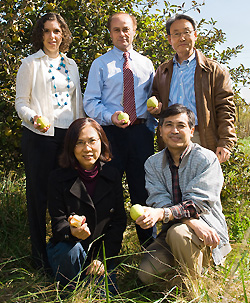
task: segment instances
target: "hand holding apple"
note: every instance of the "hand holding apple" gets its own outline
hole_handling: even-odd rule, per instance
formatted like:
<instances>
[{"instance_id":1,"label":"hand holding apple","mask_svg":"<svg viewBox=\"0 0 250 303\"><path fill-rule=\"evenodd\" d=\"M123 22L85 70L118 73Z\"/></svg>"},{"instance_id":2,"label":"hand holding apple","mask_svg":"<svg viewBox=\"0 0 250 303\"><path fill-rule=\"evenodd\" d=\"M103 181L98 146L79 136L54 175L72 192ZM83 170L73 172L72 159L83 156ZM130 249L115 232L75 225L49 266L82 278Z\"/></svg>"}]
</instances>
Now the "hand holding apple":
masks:
<instances>
[{"instance_id":1,"label":"hand holding apple","mask_svg":"<svg viewBox=\"0 0 250 303\"><path fill-rule=\"evenodd\" d=\"M86 217L84 216L80 216L76 215L72 216L73 215L69 216L68 221L70 225L71 234L75 237L79 239L84 240L88 238L91 234L90 230L86 222Z\"/></svg>"},{"instance_id":2,"label":"hand holding apple","mask_svg":"<svg viewBox=\"0 0 250 303\"><path fill-rule=\"evenodd\" d=\"M124 123L127 124L129 120L130 119L128 114L124 112L121 112L118 116L118 120L120 121L124 120Z\"/></svg>"},{"instance_id":3,"label":"hand holding apple","mask_svg":"<svg viewBox=\"0 0 250 303\"><path fill-rule=\"evenodd\" d=\"M154 107L154 108L158 107L158 101L156 97L154 96L150 97L147 101L147 107Z\"/></svg>"},{"instance_id":4,"label":"hand holding apple","mask_svg":"<svg viewBox=\"0 0 250 303\"><path fill-rule=\"evenodd\" d=\"M41 116L36 120L37 124L41 127L40 128L44 129L42 128L48 128L46 127L50 126L49 120L44 116Z\"/></svg>"},{"instance_id":5,"label":"hand holding apple","mask_svg":"<svg viewBox=\"0 0 250 303\"><path fill-rule=\"evenodd\" d=\"M136 221L138 218L144 214L144 210L143 206L140 205L140 204L136 204L132 206L130 210L130 215L132 219Z\"/></svg>"},{"instance_id":6,"label":"hand holding apple","mask_svg":"<svg viewBox=\"0 0 250 303\"><path fill-rule=\"evenodd\" d=\"M34 121L34 127L40 131L44 133L47 132L50 127L50 124L48 119L44 116L40 116L36 115L36 117L35 115L33 119Z\"/></svg>"},{"instance_id":7,"label":"hand holding apple","mask_svg":"<svg viewBox=\"0 0 250 303\"><path fill-rule=\"evenodd\" d=\"M79 227L85 223L86 221L86 217L84 216L74 215L69 217L69 221L70 225L75 227Z\"/></svg>"},{"instance_id":8,"label":"hand holding apple","mask_svg":"<svg viewBox=\"0 0 250 303\"><path fill-rule=\"evenodd\" d=\"M162 103L158 101L156 97L154 96L150 97L147 101L147 110L148 110L150 114L155 115L157 115L161 113L162 107Z\"/></svg>"},{"instance_id":9,"label":"hand holding apple","mask_svg":"<svg viewBox=\"0 0 250 303\"><path fill-rule=\"evenodd\" d=\"M112 123L116 126L120 128L125 128L129 126L130 124L129 116L128 114L121 111L116 111L111 117Z\"/></svg>"}]
</instances>

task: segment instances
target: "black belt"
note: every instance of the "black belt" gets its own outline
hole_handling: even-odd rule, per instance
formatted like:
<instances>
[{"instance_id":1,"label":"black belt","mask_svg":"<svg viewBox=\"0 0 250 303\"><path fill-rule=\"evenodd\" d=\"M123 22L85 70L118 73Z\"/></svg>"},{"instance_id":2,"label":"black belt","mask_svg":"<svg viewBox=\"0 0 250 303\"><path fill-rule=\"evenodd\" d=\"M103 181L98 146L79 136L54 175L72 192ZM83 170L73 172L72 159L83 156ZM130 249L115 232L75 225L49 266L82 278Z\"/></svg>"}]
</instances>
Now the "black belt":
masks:
<instances>
[{"instance_id":1,"label":"black belt","mask_svg":"<svg viewBox=\"0 0 250 303\"><path fill-rule=\"evenodd\" d=\"M137 118L132 125L137 125L146 123L146 119L141 118Z\"/></svg>"}]
</instances>

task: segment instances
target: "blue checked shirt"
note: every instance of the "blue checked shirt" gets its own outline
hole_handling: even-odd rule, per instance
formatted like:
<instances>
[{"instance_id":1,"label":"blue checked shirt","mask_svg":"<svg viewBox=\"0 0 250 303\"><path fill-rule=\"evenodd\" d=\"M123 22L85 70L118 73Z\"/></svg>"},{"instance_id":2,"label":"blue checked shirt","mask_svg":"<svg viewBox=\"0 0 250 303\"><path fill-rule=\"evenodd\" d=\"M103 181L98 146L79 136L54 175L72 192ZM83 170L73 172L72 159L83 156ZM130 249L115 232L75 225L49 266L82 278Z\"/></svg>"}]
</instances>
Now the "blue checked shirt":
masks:
<instances>
[{"instance_id":1,"label":"blue checked shirt","mask_svg":"<svg viewBox=\"0 0 250 303\"><path fill-rule=\"evenodd\" d=\"M196 66L195 51L188 59L183 61L180 65L175 56L173 60L174 64L173 67L173 71L170 88L169 101L169 106L173 104L178 103L183 105L190 109L194 112L196 121L196 126L198 123L197 116L196 103L194 85L194 78Z\"/></svg>"}]
</instances>

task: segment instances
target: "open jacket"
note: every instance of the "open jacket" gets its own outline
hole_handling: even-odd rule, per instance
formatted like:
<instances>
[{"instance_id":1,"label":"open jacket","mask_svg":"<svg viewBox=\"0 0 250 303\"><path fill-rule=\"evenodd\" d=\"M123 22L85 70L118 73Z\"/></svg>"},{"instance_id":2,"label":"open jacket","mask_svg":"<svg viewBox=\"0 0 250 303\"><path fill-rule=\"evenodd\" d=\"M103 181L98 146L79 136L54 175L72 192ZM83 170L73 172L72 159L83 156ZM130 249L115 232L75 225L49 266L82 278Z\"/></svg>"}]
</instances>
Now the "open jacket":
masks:
<instances>
[{"instance_id":1,"label":"open jacket","mask_svg":"<svg viewBox=\"0 0 250 303\"><path fill-rule=\"evenodd\" d=\"M207 148L215 152L217 147L224 147L231 150L236 140L236 135L234 126L235 118L235 105L233 101L233 94L229 72L221 65L217 62L204 56L200 51L195 50L197 63L196 67L194 80L196 104L198 123L198 127L202 146ZM166 109L168 106L170 87L173 70L173 59L164 63L158 67L153 83L153 94L163 105L162 110ZM160 137L158 136L159 146L161 150L164 146L164 145Z\"/></svg>"},{"instance_id":2,"label":"open jacket","mask_svg":"<svg viewBox=\"0 0 250 303\"><path fill-rule=\"evenodd\" d=\"M53 104L51 100L52 94L52 85L47 79L49 64L48 56L40 49L39 51L23 59L17 74L16 83L16 94L15 107L19 116L22 120L22 124L30 130L40 135L47 136L54 136L54 114ZM75 99L72 101L74 120L84 116L79 74L77 66L74 60L68 57L64 54L62 54L65 60L68 71L71 79L74 83L76 87ZM51 125L49 129L46 133L42 133L37 128L36 130L30 120L34 115L39 115L47 117ZM69 125L65 125L65 130Z\"/></svg>"},{"instance_id":3,"label":"open jacket","mask_svg":"<svg viewBox=\"0 0 250 303\"><path fill-rule=\"evenodd\" d=\"M227 225L222 210L220 195L223 184L223 173L219 162L216 156L213 152L194 143L190 142L189 149L185 154L179 166L178 172L179 178L179 183L182 195L182 201L186 201L191 200L194 204L200 219L216 230L220 238L220 243L212 252L212 254L215 264L220 264L221 261L231 249L228 236ZM145 163L146 181L146 188L149 194L146 204L151 207L158 208L173 206L172 177L165 149L149 157Z\"/></svg>"},{"instance_id":4,"label":"open jacket","mask_svg":"<svg viewBox=\"0 0 250 303\"><path fill-rule=\"evenodd\" d=\"M51 243L57 243L61 241L71 241L76 242L80 241L88 255L94 258L100 252L99 257L102 258L102 241L104 241L106 254L106 257L117 256L120 250L123 237L123 233L126 227L126 215L124 207L122 187L120 180L120 176L117 170L109 165L101 162L101 168L99 173L94 195L92 200L87 192L85 186L78 176L77 171L70 168L66 169L61 168L56 170L51 174L49 182L48 205L49 211L52 221L52 231L53 235L51 239ZM73 214L82 215L86 216L86 222L91 232L91 236L84 240L80 240L71 235L68 217ZM91 250L88 252L91 243Z\"/></svg>"}]
</instances>

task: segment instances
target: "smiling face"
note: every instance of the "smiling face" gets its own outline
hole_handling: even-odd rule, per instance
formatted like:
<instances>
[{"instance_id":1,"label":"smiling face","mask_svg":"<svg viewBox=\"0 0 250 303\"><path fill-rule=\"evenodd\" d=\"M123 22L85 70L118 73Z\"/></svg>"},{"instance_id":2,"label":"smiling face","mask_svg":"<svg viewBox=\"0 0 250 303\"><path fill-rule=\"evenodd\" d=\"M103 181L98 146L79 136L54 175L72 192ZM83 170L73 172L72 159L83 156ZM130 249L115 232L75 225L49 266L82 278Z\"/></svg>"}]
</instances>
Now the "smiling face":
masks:
<instances>
[{"instance_id":1,"label":"smiling face","mask_svg":"<svg viewBox=\"0 0 250 303\"><path fill-rule=\"evenodd\" d=\"M47 20L44 24L43 43L43 49L46 54L50 57L52 58L56 58L59 54L59 48L61 44L62 40L62 31L60 27L60 25L57 20Z\"/></svg>"},{"instance_id":2,"label":"smiling face","mask_svg":"<svg viewBox=\"0 0 250 303\"><path fill-rule=\"evenodd\" d=\"M132 20L130 16L127 14L117 14L112 20L110 26L110 36L112 40L114 46L124 52L128 51L132 46L133 39L135 35L136 30L136 26L134 25Z\"/></svg>"},{"instance_id":3,"label":"smiling face","mask_svg":"<svg viewBox=\"0 0 250 303\"><path fill-rule=\"evenodd\" d=\"M184 60L188 59L192 54L194 50L194 46L197 38L197 33L194 29L192 23L185 19L179 19L181 20L177 20L171 25L170 30L170 35L168 35L168 40L171 45L178 55L178 60L180 63Z\"/></svg>"},{"instance_id":4,"label":"smiling face","mask_svg":"<svg viewBox=\"0 0 250 303\"><path fill-rule=\"evenodd\" d=\"M90 125L85 126L80 132L76 145L74 149L74 154L79 163L82 168L88 170L92 170L94 167L96 162L99 158L101 153L101 141L98 133L97 130Z\"/></svg>"},{"instance_id":5,"label":"smiling face","mask_svg":"<svg viewBox=\"0 0 250 303\"><path fill-rule=\"evenodd\" d=\"M160 134L164 142L168 148L171 154L180 156L189 144L194 132L194 127L190 130L188 117L186 113L180 113L180 114L173 116L172 116L165 118L162 126L160 126Z\"/></svg>"}]
</instances>

